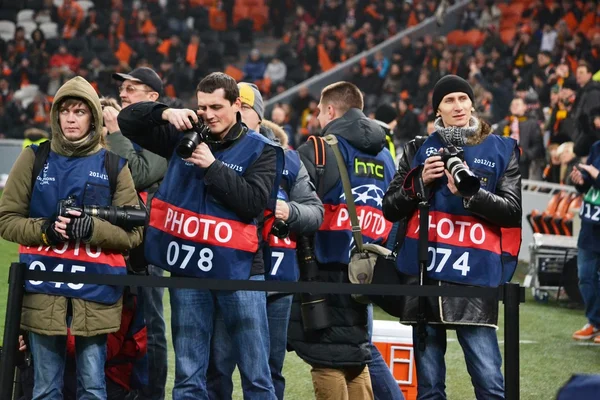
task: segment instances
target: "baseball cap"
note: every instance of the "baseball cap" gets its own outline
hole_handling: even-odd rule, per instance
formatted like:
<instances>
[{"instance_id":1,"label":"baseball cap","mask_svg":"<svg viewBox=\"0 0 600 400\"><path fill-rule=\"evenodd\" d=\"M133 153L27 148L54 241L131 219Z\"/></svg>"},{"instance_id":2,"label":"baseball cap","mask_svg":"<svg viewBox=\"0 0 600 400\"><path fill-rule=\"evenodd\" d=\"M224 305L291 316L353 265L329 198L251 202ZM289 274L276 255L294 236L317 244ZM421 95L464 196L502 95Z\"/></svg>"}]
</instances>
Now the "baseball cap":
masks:
<instances>
[{"instance_id":1,"label":"baseball cap","mask_svg":"<svg viewBox=\"0 0 600 400\"><path fill-rule=\"evenodd\" d=\"M114 80L121 81L130 80L138 82L145 84L161 95L163 94L163 86L161 78L158 75L153 69L145 67L140 67L135 69L128 74L120 73L114 73L112 76Z\"/></svg>"},{"instance_id":2,"label":"baseball cap","mask_svg":"<svg viewBox=\"0 0 600 400\"><path fill-rule=\"evenodd\" d=\"M238 83L238 87L241 101L246 104L250 106L257 114L262 121L264 114L264 105L262 97L256 85L249 83Z\"/></svg>"}]
</instances>

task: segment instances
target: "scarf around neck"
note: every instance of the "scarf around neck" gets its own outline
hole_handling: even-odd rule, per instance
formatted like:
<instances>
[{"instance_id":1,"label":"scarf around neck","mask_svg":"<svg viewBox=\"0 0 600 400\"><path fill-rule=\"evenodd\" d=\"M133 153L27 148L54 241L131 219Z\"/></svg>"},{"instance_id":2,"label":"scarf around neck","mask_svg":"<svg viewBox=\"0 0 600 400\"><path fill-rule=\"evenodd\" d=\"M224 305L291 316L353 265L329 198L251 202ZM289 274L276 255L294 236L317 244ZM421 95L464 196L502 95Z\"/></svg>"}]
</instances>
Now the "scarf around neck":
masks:
<instances>
[{"instance_id":1,"label":"scarf around neck","mask_svg":"<svg viewBox=\"0 0 600 400\"><path fill-rule=\"evenodd\" d=\"M447 141L456 146L463 146L467 144L468 138L474 136L478 132L480 127L480 123L478 119L472 116L469 121L468 125L464 127L455 127L457 126L444 127L441 116L435 120L434 126L436 131L447 140Z\"/></svg>"}]
</instances>

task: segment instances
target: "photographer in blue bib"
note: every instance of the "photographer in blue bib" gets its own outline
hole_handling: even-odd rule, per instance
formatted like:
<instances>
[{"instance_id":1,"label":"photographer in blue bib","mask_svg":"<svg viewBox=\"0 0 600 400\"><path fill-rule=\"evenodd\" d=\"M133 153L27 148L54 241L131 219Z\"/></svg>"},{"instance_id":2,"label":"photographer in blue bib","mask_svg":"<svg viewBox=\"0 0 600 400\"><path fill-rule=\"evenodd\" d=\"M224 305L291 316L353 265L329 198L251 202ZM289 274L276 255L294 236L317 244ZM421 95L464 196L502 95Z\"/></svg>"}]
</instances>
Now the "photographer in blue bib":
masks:
<instances>
[{"instance_id":1,"label":"photographer in blue bib","mask_svg":"<svg viewBox=\"0 0 600 400\"><path fill-rule=\"evenodd\" d=\"M294 297L288 333L288 345L310 366L315 395L318 400L339 399L402 399L402 394L388 366L370 340L368 305L356 301L349 295L318 295L302 294ZM321 93L318 118L323 136L334 135L346 168L348 181L353 195L364 243L384 243L393 225L384 219L381 209L382 197L393 176L394 162L386 146L386 133L376 122L367 118L362 111L364 104L362 93L354 84L341 81L325 87ZM353 230L340 170L333 148L317 137L311 137L298 151L325 209L324 220L312 240L298 241L298 251L303 281L349 282L348 268L351 250L355 247Z\"/></svg>"},{"instance_id":2,"label":"photographer in blue bib","mask_svg":"<svg viewBox=\"0 0 600 400\"><path fill-rule=\"evenodd\" d=\"M515 140L491 134L489 124L473 115L473 90L465 80L455 75L447 75L435 84L432 100L437 116L435 130L415 152L407 148L399 163L398 170L383 200L383 213L390 222L406 219L406 228L397 259L397 269L418 282L419 266L418 250L419 224L418 205L420 201L428 201L430 206L428 252L429 258L424 284L437 286L456 285L470 285L496 287L510 280L516 267L521 238L520 233L522 212L518 146ZM418 399L445 399L445 355L447 329L454 329L461 345L477 399L504 399L504 382L501 370L502 361L496 334L498 315L498 301L477 298L425 298L426 335L424 339L413 329L418 385ZM417 324L418 299L405 296L401 323ZM425 351L419 350L420 340L425 340Z\"/></svg>"},{"instance_id":3,"label":"photographer in blue bib","mask_svg":"<svg viewBox=\"0 0 600 400\"><path fill-rule=\"evenodd\" d=\"M56 93L51 111L52 139L50 143L25 148L14 165L0 201L0 237L20 244L20 259L29 269L80 274L103 274L126 275L126 266L122 253L140 244L142 240L142 227L122 228L126 206L138 206L138 201L133 181L125 160L107 152L102 134L102 110L99 98L91 85L82 77L75 77L63 85ZM104 367L107 356L107 334L118 331L121 323L123 287L101 285L35 281L26 281L21 321L21 328L29 333L30 350L35 361L33 399L62 399L63 381L67 344L67 327L74 338L77 375L77 398L82 399L107 399ZM45 151L44 164L35 172L38 156Z\"/></svg>"},{"instance_id":4,"label":"photographer in blue bib","mask_svg":"<svg viewBox=\"0 0 600 400\"><path fill-rule=\"evenodd\" d=\"M586 324L572 335L575 340L592 340L600 345L600 283L599 279L600 265L600 183L599 175L600 163L600 141L596 141L592 146L586 162L573 167L570 177L572 182L576 187L579 193L585 193L583 203L580 208L581 228L578 239L578 254L577 261L578 267L579 287L584 301L585 309Z\"/></svg>"},{"instance_id":5,"label":"photographer in blue bib","mask_svg":"<svg viewBox=\"0 0 600 400\"><path fill-rule=\"evenodd\" d=\"M312 233L318 229L323 219L323 206L316 193L298 153L292 150L285 150L285 164L275 212L267 212L265 216L265 226L263 230L264 248L265 280L297 281L299 276L296 248L297 236ZM293 294L273 292L267 294L267 310L270 343L269 364L276 396L280 400L284 399L285 379L282 373L287 344L287 332ZM232 374L235 368L235 349L221 315L217 315L211 350L211 359L208 375L208 386L211 399L220 400L232 399L233 390ZM280 144L283 149L287 149L288 136L283 129L271 121L264 119L264 109L262 97L256 85L248 83L237 83L240 93L242 122L251 130L258 132ZM242 388L246 398L252 398L252 393L247 391L248 384L242 374Z\"/></svg>"},{"instance_id":6,"label":"photographer in blue bib","mask_svg":"<svg viewBox=\"0 0 600 400\"><path fill-rule=\"evenodd\" d=\"M119 112L118 123L124 136L148 150L169 160L168 170L162 183L152 200L147 238L146 257L150 263L171 272L173 276L238 280L264 280L265 270L262 251L262 231L265 210L274 211L284 162L283 149L241 123L241 103L239 90L234 79L226 74L215 72L205 77L196 87L198 110L174 109L157 102L142 102L130 105ZM246 390L253 399L274 399L275 395L268 364L269 338L266 308L266 293L254 291L235 291L183 289L170 289L172 317L171 323L176 365L173 399L208 399L206 380L215 315L220 314L231 337L237 364L247 384Z\"/></svg>"}]
</instances>

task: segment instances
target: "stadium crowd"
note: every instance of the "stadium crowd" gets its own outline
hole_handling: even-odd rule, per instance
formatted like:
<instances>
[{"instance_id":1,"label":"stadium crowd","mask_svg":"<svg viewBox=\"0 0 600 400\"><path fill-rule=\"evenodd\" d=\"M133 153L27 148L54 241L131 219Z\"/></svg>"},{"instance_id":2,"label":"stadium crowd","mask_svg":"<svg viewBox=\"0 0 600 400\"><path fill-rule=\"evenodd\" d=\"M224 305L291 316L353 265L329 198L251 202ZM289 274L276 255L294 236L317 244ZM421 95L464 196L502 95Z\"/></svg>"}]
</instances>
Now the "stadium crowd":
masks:
<instances>
[{"instance_id":1,"label":"stadium crowd","mask_svg":"<svg viewBox=\"0 0 600 400\"><path fill-rule=\"evenodd\" d=\"M84 77L103 95L118 96L111 74L130 70L142 66L151 67L159 73L165 88L165 97L178 98L188 102L195 82L210 72L224 70L238 80L256 83L266 99L272 93L280 92L377 44L405 28L416 24L432 14L438 2L431 0L416 3L414 9L410 3L399 4L390 0L367 1L363 0L330 0L319 2L304 0L294 2L254 0L142 0L79 0L27 0L23 2L3 1L0 13L0 137L22 138L26 129L33 127L47 130L49 111L54 94L65 81L76 75ZM252 49L255 31L284 42L275 54L262 54L259 49L250 50L247 60L240 59L243 48ZM379 73L383 78L387 73L387 66L382 64Z\"/></svg>"}]
</instances>

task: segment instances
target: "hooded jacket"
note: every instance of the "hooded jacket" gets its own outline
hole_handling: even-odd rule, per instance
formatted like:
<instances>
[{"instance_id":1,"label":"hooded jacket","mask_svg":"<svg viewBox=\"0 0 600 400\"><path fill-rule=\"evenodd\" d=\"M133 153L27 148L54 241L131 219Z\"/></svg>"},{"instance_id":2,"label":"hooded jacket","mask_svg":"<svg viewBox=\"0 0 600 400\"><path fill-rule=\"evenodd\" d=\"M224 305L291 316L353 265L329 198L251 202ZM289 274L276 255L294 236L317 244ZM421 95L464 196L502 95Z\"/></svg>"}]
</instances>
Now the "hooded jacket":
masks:
<instances>
[{"instance_id":1,"label":"hooded jacket","mask_svg":"<svg viewBox=\"0 0 600 400\"><path fill-rule=\"evenodd\" d=\"M82 157L94 154L102 149L102 111L99 99L95 91L87 81L80 77L75 77L63 85L56 94L51 111L51 122L52 132L51 151L63 157ZM121 300L114 304L108 305L82 300L44 294L25 294L23 301L21 328L43 335L67 335L66 317L69 300L72 305L71 333L75 336L91 336L118 331L120 325L121 315ZM0 236L6 240L29 246L42 246L42 226L45 222L45 218L29 218L29 204L32 192L31 178L35 155L33 148L25 148L20 155L13 166L0 201ZM60 127L58 106L65 97L76 97L84 100L92 112L93 118L93 131L84 138L76 142L68 141L64 136ZM136 246L142 241L142 228L136 228L131 231L126 231L103 220L93 217L94 222L92 235L89 244L109 249L126 251ZM138 205L138 200L129 168L123 167L119 173L115 192L112 201L113 206Z\"/></svg>"},{"instance_id":2,"label":"hooded jacket","mask_svg":"<svg viewBox=\"0 0 600 400\"><path fill-rule=\"evenodd\" d=\"M368 321L367 306L356 302L348 295L326 295L327 305L332 326L317 332L304 332L300 308L301 297L296 294L292 307L288 335L288 344L302 359L313 366L336 368L357 367L367 365L371 360L371 356L367 326ZM323 129L323 135L333 134L343 138L352 146L359 150L372 155L377 155L386 146L386 134L377 123L369 119L358 109L350 109L343 116L332 121ZM318 189L322 185L318 196L322 196L334 187L340 179L340 175L333 150L326 145L325 171L322 177L322 184L317 177L315 163L315 148L310 142L299 147L298 151L312 181ZM347 265L339 264L318 264L320 281L348 283Z\"/></svg>"}]
</instances>

